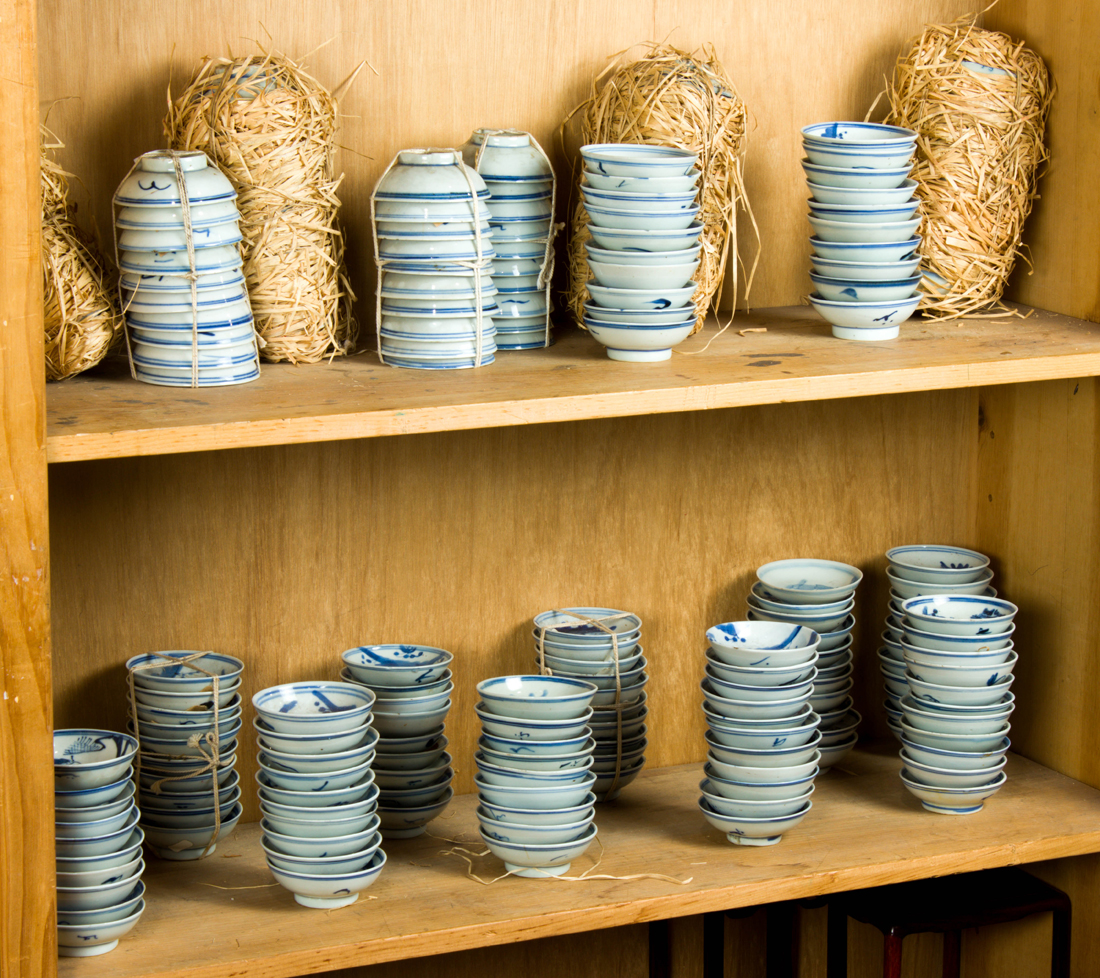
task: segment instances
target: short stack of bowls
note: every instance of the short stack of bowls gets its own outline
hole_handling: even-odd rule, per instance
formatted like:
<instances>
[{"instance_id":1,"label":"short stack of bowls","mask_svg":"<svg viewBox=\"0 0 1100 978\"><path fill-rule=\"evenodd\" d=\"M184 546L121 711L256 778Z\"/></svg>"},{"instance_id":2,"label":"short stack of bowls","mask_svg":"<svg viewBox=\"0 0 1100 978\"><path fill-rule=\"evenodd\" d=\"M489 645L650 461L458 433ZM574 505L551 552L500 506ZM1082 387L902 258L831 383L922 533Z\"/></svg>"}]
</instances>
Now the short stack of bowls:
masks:
<instances>
[{"instance_id":1,"label":"short stack of bowls","mask_svg":"<svg viewBox=\"0 0 1100 978\"><path fill-rule=\"evenodd\" d=\"M813 257L811 305L831 324L834 337L871 342L898 337L900 324L912 316L920 300L917 248L920 242L915 181L908 179L917 134L910 129L873 123L831 122L806 126L802 131L806 158L802 164L809 183Z\"/></svg>"},{"instance_id":2,"label":"short stack of bowls","mask_svg":"<svg viewBox=\"0 0 1100 978\"><path fill-rule=\"evenodd\" d=\"M373 193L375 242L381 267L378 282L381 311L379 325L379 356L385 364L418 369L460 369L492 363L496 349L494 317L499 311L492 279L493 237L487 200L490 194L481 176L463 163L457 150L412 149L399 152L394 164L380 180Z\"/></svg>"},{"instance_id":3,"label":"short stack of bowls","mask_svg":"<svg viewBox=\"0 0 1100 978\"><path fill-rule=\"evenodd\" d=\"M453 799L451 757L446 751L445 720L451 706L452 674L449 667L454 655L436 647L408 644L383 644L356 647L342 653L341 680L368 687L375 696L374 725L379 735L374 765L375 781L379 789L379 813L383 838L411 838L425 833L428 823L442 813Z\"/></svg>"},{"instance_id":4,"label":"short stack of bowls","mask_svg":"<svg viewBox=\"0 0 1100 978\"><path fill-rule=\"evenodd\" d=\"M58 930L60 956L92 956L110 952L135 925L144 910L141 848L144 835L138 823L131 769L138 743L126 734L94 729L56 729L53 738L55 781Z\"/></svg>"},{"instance_id":5,"label":"short stack of bowls","mask_svg":"<svg viewBox=\"0 0 1100 978\"><path fill-rule=\"evenodd\" d=\"M928 545L905 545L887 551L887 576L890 583L889 604L878 655L886 693L884 706L891 731L900 742L903 738L901 701L910 691L907 680L903 638L904 602L913 597L962 595L996 598L996 590L989 585L993 576L988 557L974 551L952 546Z\"/></svg>"},{"instance_id":6,"label":"short stack of bowls","mask_svg":"<svg viewBox=\"0 0 1100 978\"><path fill-rule=\"evenodd\" d=\"M477 811L481 835L489 850L504 861L507 871L519 876L541 878L560 876L569 871L571 862L585 852L596 835L592 745L587 724L592 715L591 701L598 689L591 682L555 676L519 675L487 679L476 686L481 699L476 708L483 729L476 758L478 773L475 778L480 803Z\"/></svg>"},{"instance_id":7,"label":"short stack of bowls","mask_svg":"<svg viewBox=\"0 0 1100 978\"><path fill-rule=\"evenodd\" d=\"M256 774L261 810L262 845L268 865L277 882L292 893L297 904L311 908L332 909L349 905L376 880L386 861L376 810L378 794L371 768L377 736L371 727L374 698L370 691L354 684L330 682L297 682L271 687L253 695L259 769Z\"/></svg>"},{"instance_id":8,"label":"short stack of bowls","mask_svg":"<svg viewBox=\"0 0 1100 978\"><path fill-rule=\"evenodd\" d=\"M668 360L672 349L693 332L696 316L692 298L697 288L691 277L698 263L702 224L698 220L697 183L696 156L675 148L632 144L594 144L581 147L585 178L580 188L593 240L585 245L589 264L595 279L588 287L591 300L585 304L584 324L593 337L605 346L610 359L640 362Z\"/></svg>"},{"instance_id":9,"label":"short stack of bowls","mask_svg":"<svg viewBox=\"0 0 1100 978\"><path fill-rule=\"evenodd\" d=\"M225 654L171 651L135 656L125 663L132 676L135 715L130 720L140 742L138 796L146 842L161 859L194 860L213 852L217 841L227 837L234 829L242 813L236 761L238 736L242 723L241 678L244 666L241 660ZM219 765L215 776L201 754L211 754L216 721ZM167 659L192 658L191 664L172 664ZM214 673L218 678L217 699L214 695ZM197 734L200 744L189 742Z\"/></svg>"},{"instance_id":10,"label":"short stack of bowls","mask_svg":"<svg viewBox=\"0 0 1100 978\"><path fill-rule=\"evenodd\" d=\"M495 315L497 350L522 350L546 347L551 344L547 328L547 316L551 310L548 286L540 289L537 280L546 260L553 222L554 175L548 160L532 141L529 133L515 129L497 130L481 128L475 131L462 149L464 163L478 170L490 192L488 203L496 259L493 263L493 280L498 292L497 303L500 311Z\"/></svg>"},{"instance_id":11,"label":"short stack of bowls","mask_svg":"<svg viewBox=\"0 0 1100 978\"><path fill-rule=\"evenodd\" d=\"M861 719L851 695L854 669L852 632L855 622L854 613L855 593L863 574L858 568L838 561L796 558L771 562L758 568L756 581L748 598L748 618L755 621L776 621L805 626L819 633L820 641L817 671L810 703L821 718L821 768L828 768L844 757L854 746L858 738L856 730Z\"/></svg>"},{"instance_id":12,"label":"short stack of bowls","mask_svg":"<svg viewBox=\"0 0 1100 978\"><path fill-rule=\"evenodd\" d=\"M748 621L723 623L708 629L705 675L701 683L708 749L699 805L706 820L736 845L765 846L778 843L785 832L799 824L811 808L810 798L821 759L820 719L810 705L820 640L811 628L779 622Z\"/></svg>"},{"instance_id":13,"label":"short stack of bowls","mask_svg":"<svg viewBox=\"0 0 1100 978\"><path fill-rule=\"evenodd\" d=\"M134 373L139 381L162 386L228 386L255 380L259 375L258 349L238 245L242 238L238 225L237 195L227 177L211 164L203 152L154 151L138 158L135 170L120 184L115 196L121 301L124 308ZM188 202L194 253L194 270L189 257L182 201ZM177 159L186 185L182 200L174 168ZM195 273L194 305L190 276Z\"/></svg>"},{"instance_id":14,"label":"short stack of bowls","mask_svg":"<svg viewBox=\"0 0 1100 978\"><path fill-rule=\"evenodd\" d=\"M612 801L635 779L644 767L647 743L646 662L640 642L641 618L630 613L607 608L569 608L541 613L534 620L536 665L545 666L549 674L586 681L599 689L591 701L594 712L589 724L594 743L594 762L591 769L597 775L593 788L598 802ZM617 652L619 703L615 703Z\"/></svg>"}]
</instances>

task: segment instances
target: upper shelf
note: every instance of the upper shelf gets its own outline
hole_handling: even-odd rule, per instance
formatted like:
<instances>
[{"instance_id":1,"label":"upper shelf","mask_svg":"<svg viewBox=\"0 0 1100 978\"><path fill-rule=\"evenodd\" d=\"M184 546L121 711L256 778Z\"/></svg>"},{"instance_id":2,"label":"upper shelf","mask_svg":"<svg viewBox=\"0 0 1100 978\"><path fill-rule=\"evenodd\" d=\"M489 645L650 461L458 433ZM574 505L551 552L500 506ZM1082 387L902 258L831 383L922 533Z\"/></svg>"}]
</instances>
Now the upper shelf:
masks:
<instances>
[{"instance_id":1,"label":"upper shelf","mask_svg":"<svg viewBox=\"0 0 1100 978\"><path fill-rule=\"evenodd\" d=\"M808 306L740 313L733 326L696 357L715 333L715 323L686 342L664 363L636 364L609 361L602 347L580 331L559 328L557 345L545 350L498 354L496 363L480 370L436 373L382 367L373 352L314 366L268 365L258 381L238 387L202 390L160 388L133 381L121 367L106 367L48 388L47 453L50 462L187 452L706 409L1043 380L1100 374L1100 325L1036 309L1027 319L973 320L950 323L907 322L899 340L868 344L839 341ZM764 326L767 332L739 333Z\"/></svg>"}]
</instances>

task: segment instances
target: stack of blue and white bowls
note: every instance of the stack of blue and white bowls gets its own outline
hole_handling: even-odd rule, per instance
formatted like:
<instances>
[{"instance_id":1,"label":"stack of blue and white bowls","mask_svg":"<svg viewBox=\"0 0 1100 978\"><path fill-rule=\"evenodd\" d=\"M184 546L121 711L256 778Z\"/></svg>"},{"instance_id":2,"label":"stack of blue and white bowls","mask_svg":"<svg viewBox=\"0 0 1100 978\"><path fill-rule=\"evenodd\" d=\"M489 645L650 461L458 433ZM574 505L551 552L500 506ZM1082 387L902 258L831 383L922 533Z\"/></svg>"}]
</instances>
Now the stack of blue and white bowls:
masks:
<instances>
[{"instance_id":1,"label":"stack of blue and white bowls","mask_svg":"<svg viewBox=\"0 0 1100 978\"><path fill-rule=\"evenodd\" d=\"M462 162L461 154L455 149L412 149L402 151L377 185L372 196L376 252L379 260L379 356L383 363L400 367L443 370L475 367L493 362L496 346L497 289L492 280L493 232L489 225L488 190L481 176Z\"/></svg>"},{"instance_id":2,"label":"stack of blue and white bowls","mask_svg":"<svg viewBox=\"0 0 1100 978\"><path fill-rule=\"evenodd\" d=\"M53 732L59 956L94 956L109 952L136 925L145 907L141 877L145 866L141 852L143 836L134 799L132 766L138 743L126 734L94 729L64 729Z\"/></svg>"},{"instance_id":3,"label":"stack of blue and white bowls","mask_svg":"<svg viewBox=\"0 0 1100 978\"><path fill-rule=\"evenodd\" d=\"M379 813L383 838L411 838L425 833L428 823L441 814L453 799L451 756L446 750L445 721L452 704L451 695L454 687L450 667L454 655L440 648L413 644L381 644L351 648L342 654L341 680L366 686L375 695L374 726L379 735L374 763L375 781L379 789Z\"/></svg>"},{"instance_id":4,"label":"stack of blue and white bowls","mask_svg":"<svg viewBox=\"0 0 1100 978\"><path fill-rule=\"evenodd\" d=\"M202 151L154 151L137 158L134 171L121 183L114 197L122 308L125 314L132 365L137 380L161 386L228 386L255 380L259 375L258 349L238 245L242 238L238 223L237 195L228 178L212 165ZM194 254L193 268L188 251L183 201L188 202ZM174 169L178 160L186 187L182 195ZM191 287L192 273L197 287L193 298Z\"/></svg>"},{"instance_id":5,"label":"stack of blue and white bowls","mask_svg":"<svg viewBox=\"0 0 1100 978\"><path fill-rule=\"evenodd\" d=\"M284 684L259 691L253 698L258 746L257 778L261 812L262 846L268 865L277 882L292 893L297 904L311 908L332 909L349 905L376 880L386 861L376 812L378 793L371 768L377 736L371 728L373 694L357 685L322 681Z\"/></svg>"},{"instance_id":6,"label":"stack of blue and white bowls","mask_svg":"<svg viewBox=\"0 0 1100 978\"><path fill-rule=\"evenodd\" d=\"M240 659L221 653L169 652L134 656L125 664L132 674L134 701L130 723L140 742L138 799L147 843L159 857L172 860L194 860L214 852L217 842L232 833L241 815L239 776L236 770L236 753L242 721L241 678L244 666ZM216 775L203 755L212 756L216 726L218 754ZM166 661L163 656L175 659L194 657L191 665ZM213 673L218 676L218 693L215 701Z\"/></svg>"},{"instance_id":7,"label":"stack of blue and white bowls","mask_svg":"<svg viewBox=\"0 0 1100 978\"><path fill-rule=\"evenodd\" d=\"M546 347L552 343L547 322L551 311L548 275L539 289L539 277L549 260L553 225L554 175L549 162L527 132L512 129L500 130L482 128L475 131L462 149L464 162L481 174L490 192L488 207L496 257L493 262L493 280L498 291L497 300L499 311L495 316L498 350L522 350Z\"/></svg>"},{"instance_id":8,"label":"stack of blue and white bowls","mask_svg":"<svg viewBox=\"0 0 1100 978\"><path fill-rule=\"evenodd\" d=\"M697 319L693 299L697 287L692 278L699 261L702 224L699 220L696 155L671 147L631 144L590 144L581 148L585 177L580 188L592 241L585 244L588 262L595 280L587 285L591 300L584 305L584 324L593 337L604 345L610 359L638 362L661 361L671 358L671 349L692 333Z\"/></svg>"},{"instance_id":9,"label":"stack of blue and white bowls","mask_svg":"<svg viewBox=\"0 0 1100 978\"><path fill-rule=\"evenodd\" d=\"M481 835L489 850L504 861L505 868L514 875L538 878L560 876L568 872L571 862L585 852L596 835L592 739L587 725L592 716L591 702L598 688L587 681L554 676L520 675L490 678L477 685L480 701L475 707L483 728L475 759L478 770L475 780L480 804L477 811Z\"/></svg>"},{"instance_id":10,"label":"stack of blue and white bowls","mask_svg":"<svg viewBox=\"0 0 1100 978\"><path fill-rule=\"evenodd\" d=\"M726 833L729 841L737 845L766 846L780 842L783 834L800 823L812 807L810 799L821 760L820 718L810 704L820 639L811 628L779 622L746 621L722 623L707 630L706 672L702 683L708 752L698 805L708 823Z\"/></svg>"},{"instance_id":11,"label":"stack of blue and white bowls","mask_svg":"<svg viewBox=\"0 0 1100 978\"><path fill-rule=\"evenodd\" d=\"M819 657L810 703L821 718L821 768L828 768L845 756L855 745L861 715L855 710L852 696L854 667L852 632L854 625L855 593L863 573L852 565L830 560L796 558L771 562L757 569L757 579L748 598L748 618L757 621L776 621L811 628L820 635Z\"/></svg>"},{"instance_id":12,"label":"stack of blue and white bowls","mask_svg":"<svg viewBox=\"0 0 1100 978\"><path fill-rule=\"evenodd\" d=\"M813 293L810 304L832 325L833 335L842 339L875 341L898 337L900 324L912 316L920 300L917 247L920 243L915 180L909 179L917 133L901 127L859 122L830 122L811 125L801 129L806 158L801 162L809 182Z\"/></svg>"}]
</instances>

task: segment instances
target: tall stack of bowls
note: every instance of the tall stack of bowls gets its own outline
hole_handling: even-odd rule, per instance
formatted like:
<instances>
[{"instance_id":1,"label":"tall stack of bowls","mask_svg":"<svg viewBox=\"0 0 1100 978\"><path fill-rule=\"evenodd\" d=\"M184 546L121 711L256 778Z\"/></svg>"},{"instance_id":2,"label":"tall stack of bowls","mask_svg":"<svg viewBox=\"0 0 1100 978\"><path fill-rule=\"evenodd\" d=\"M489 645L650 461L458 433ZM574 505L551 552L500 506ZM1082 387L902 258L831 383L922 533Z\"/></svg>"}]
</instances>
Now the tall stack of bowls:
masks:
<instances>
[{"instance_id":1,"label":"tall stack of bowls","mask_svg":"<svg viewBox=\"0 0 1100 978\"><path fill-rule=\"evenodd\" d=\"M378 283L378 333L380 358L384 364L419 369L463 369L492 363L496 349L494 317L499 311L492 276L493 232L489 225L488 190L480 174L463 164L460 153L452 149L410 149L401 152L376 186L372 198L376 254L380 264Z\"/></svg>"},{"instance_id":2,"label":"tall stack of bowls","mask_svg":"<svg viewBox=\"0 0 1100 978\"><path fill-rule=\"evenodd\" d=\"M853 748L858 738L856 730L861 719L852 697L854 666L852 632L855 622L854 613L855 593L863 573L852 565L829 560L795 558L767 563L757 569L757 579L748 598L748 618L755 621L775 621L807 626L820 634L819 656L810 703L821 718L821 768L832 767Z\"/></svg>"},{"instance_id":3,"label":"tall stack of bowls","mask_svg":"<svg viewBox=\"0 0 1100 978\"><path fill-rule=\"evenodd\" d=\"M125 312L133 371L139 381L162 386L203 387L236 385L259 378L257 341L238 246L242 237L238 225L237 195L227 177L212 165L202 151L154 151L137 158L134 171L121 183L114 197L122 306ZM183 205L188 202L195 260L193 270L188 253ZM178 160L185 184L183 200L173 165ZM190 275L195 272L196 301L193 307Z\"/></svg>"},{"instance_id":4,"label":"tall stack of bowls","mask_svg":"<svg viewBox=\"0 0 1100 978\"><path fill-rule=\"evenodd\" d=\"M94 956L111 951L134 926L144 910L141 847L144 836L138 823L131 769L138 743L126 734L94 729L56 729L53 738L55 782L58 925L59 955L64 956Z\"/></svg>"},{"instance_id":5,"label":"tall stack of bowls","mask_svg":"<svg viewBox=\"0 0 1100 978\"><path fill-rule=\"evenodd\" d=\"M207 844L227 837L234 829L242 813L236 755L242 714L241 677L244 665L241 660L225 654L171 651L134 656L125 663L132 676L134 700L132 705L131 730L136 731L140 743L138 795L146 841L159 857L172 860L194 860L213 852L216 846ZM200 752L210 753L217 719L218 768L215 776ZM164 659L185 659L193 656L193 665L169 662ZM212 674L218 675L218 691L215 703ZM198 745L189 742L196 734L201 741Z\"/></svg>"},{"instance_id":6,"label":"tall stack of bowls","mask_svg":"<svg viewBox=\"0 0 1100 978\"><path fill-rule=\"evenodd\" d=\"M341 680L367 687L375 695L374 726L379 735L374 765L376 783L379 789L378 807L382 834L385 839L414 837L424 833L429 822L442 813L453 798L451 757L446 751L445 720L451 706L454 685L449 667L454 655L440 648L411 644L386 644L356 647L342 653Z\"/></svg>"},{"instance_id":7,"label":"tall stack of bowls","mask_svg":"<svg viewBox=\"0 0 1100 978\"><path fill-rule=\"evenodd\" d=\"M568 872L571 862L585 852L595 837L592 745L587 724L592 715L591 701L598 688L586 681L554 676L521 675L492 678L477 684L480 701L475 708L483 726L475 761L479 770L475 778L480 803L477 812L481 835L489 850L504 861L507 871L519 876L541 878L560 876Z\"/></svg>"},{"instance_id":8,"label":"tall stack of bowls","mask_svg":"<svg viewBox=\"0 0 1100 978\"><path fill-rule=\"evenodd\" d=\"M259 752L257 778L261 812L262 846L266 860L277 882L292 893L297 904L311 908L334 909L356 902L359 893L375 882L386 861L376 812L378 793L371 768L377 736L370 726L374 698L370 691L349 683L301 682L275 686L256 693L253 698Z\"/></svg>"},{"instance_id":9,"label":"tall stack of bowls","mask_svg":"<svg viewBox=\"0 0 1100 978\"><path fill-rule=\"evenodd\" d=\"M598 690L592 700L594 713L589 725L594 744L592 771L597 775L593 788L598 802L614 800L638 775L644 767L647 743L646 662L640 642L641 619L634 614L606 608L568 608L542 613L534 618L536 665L545 668L548 674L591 682ZM618 664L619 703L615 702L616 652ZM607 631L597 625L601 621Z\"/></svg>"},{"instance_id":10,"label":"tall stack of bowls","mask_svg":"<svg viewBox=\"0 0 1100 978\"><path fill-rule=\"evenodd\" d=\"M911 317L920 301L917 247L920 243L915 180L908 180L917 134L906 128L863 122L830 122L811 125L801 129L806 157L802 162L809 184L813 291L809 302L832 326L833 335L842 339L872 341L897 338L901 322Z\"/></svg>"},{"instance_id":11,"label":"tall stack of bowls","mask_svg":"<svg viewBox=\"0 0 1100 978\"><path fill-rule=\"evenodd\" d=\"M779 622L749 621L718 624L706 631L708 645L703 689L708 752L698 805L706 820L736 845L765 846L778 843L785 832L799 824L811 808L810 798L821 759L820 719L810 705L820 638L811 628Z\"/></svg>"},{"instance_id":12,"label":"tall stack of bowls","mask_svg":"<svg viewBox=\"0 0 1100 978\"><path fill-rule=\"evenodd\" d=\"M584 324L593 337L605 346L610 359L638 362L670 360L671 349L692 333L696 317L692 298L697 288L691 278L698 264L703 226L698 220L696 155L669 147L632 144L590 144L581 148L585 176L580 190L590 221L587 227L593 239L585 245L589 265L595 280L587 286L591 299L584 306Z\"/></svg>"},{"instance_id":13,"label":"tall stack of bowls","mask_svg":"<svg viewBox=\"0 0 1100 978\"><path fill-rule=\"evenodd\" d=\"M488 204L496 258L493 263L493 281L498 291L496 322L498 350L522 350L546 347L552 343L548 328L548 317L551 310L548 275L543 289L537 283L545 264L550 264L548 244L553 236L554 174L548 160L527 132L512 129L498 130L481 128L474 131L462 149L464 162L482 175L490 192Z\"/></svg>"}]
</instances>

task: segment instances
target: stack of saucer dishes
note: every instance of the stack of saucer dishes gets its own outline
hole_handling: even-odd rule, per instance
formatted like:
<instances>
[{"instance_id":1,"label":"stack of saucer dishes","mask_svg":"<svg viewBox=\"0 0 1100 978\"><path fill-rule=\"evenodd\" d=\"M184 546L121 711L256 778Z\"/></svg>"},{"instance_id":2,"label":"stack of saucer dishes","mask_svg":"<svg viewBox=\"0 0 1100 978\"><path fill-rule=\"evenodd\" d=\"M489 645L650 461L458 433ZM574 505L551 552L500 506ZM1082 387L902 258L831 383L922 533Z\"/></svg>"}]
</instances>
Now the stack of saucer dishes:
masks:
<instances>
[{"instance_id":1,"label":"stack of saucer dishes","mask_svg":"<svg viewBox=\"0 0 1100 978\"><path fill-rule=\"evenodd\" d=\"M873 123L833 122L810 125L801 130L806 157L802 162L812 195L809 201L813 253L811 279L815 288L809 302L832 326L833 335L842 339L873 341L897 338L900 324L912 316L920 300L917 247L920 243L915 180L908 179L917 135L910 129Z\"/></svg>"},{"instance_id":2,"label":"stack of saucer dishes","mask_svg":"<svg viewBox=\"0 0 1100 978\"><path fill-rule=\"evenodd\" d=\"M906 545L887 550L887 576L890 583L889 604L878 655L886 693L884 706L891 731L898 740L903 740L901 700L911 692L906 673L905 649L903 644L904 602L913 597L950 596L973 596L995 599L997 592L990 584L993 576L988 557L974 551L952 546L928 545Z\"/></svg>"},{"instance_id":3,"label":"stack of saucer dishes","mask_svg":"<svg viewBox=\"0 0 1100 978\"><path fill-rule=\"evenodd\" d=\"M497 350L520 350L546 347L552 343L549 331L549 276L552 269L552 242L554 227L554 175L549 161L527 132L513 129L498 130L482 128L474 131L462 149L464 162L482 175L490 192L488 206L496 258L493 263L493 281L498 291L497 303L500 311L495 315ZM546 268L543 287L539 289L539 276Z\"/></svg>"},{"instance_id":4,"label":"stack of saucer dishes","mask_svg":"<svg viewBox=\"0 0 1100 978\"><path fill-rule=\"evenodd\" d=\"M55 730L53 738L55 782L58 927L59 955L64 956L92 956L110 952L135 925L144 911L141 846L144 836L138 822L131 768L138 742L126 734L92 729Z\"/></svg>"},{"instance_id":5,"label":"stack of saucer dishes","mask_svg":"<svg viewBox=\"0 0 1100 978\"><path fill-rule=\"evenodd\" d=\"M166 150L147 153L135 160L135 168L119 186L114 198L122 306L125 314L132 365L137 380L161 386L204 387L236 385L259 378L258 347L238 247L242 237L238 225L237 195L227 177L212 165L201 151L172 152ZM177 160L183 173L185 192L181 195L175 170ZM194 266L188 252L186 220L190 220ZM191 288L192 273L195 280L195 295Z\"/></svg>"},{"instance_id":6,"label":"stack of saucer dishes","mask_svg":"<svg viewBox=\"0 0 1100 978\"><path fill-rule=\"evenodd\" d=\"M724 622L707 630L706 674L702 683L709 750L698 804L706 820L736 845L765 846L778 843L785 832L799 824L811 808L810 798L821 759L820 719L810 705L820 638L810 627L767 621Z\"/></svg>"},{"instance_id":7,"label":"stack of saucer dishes","mask_svg":"<svg viewBox=\"0 0 1100 978\"><path fill-rule=\"evenodd\" d=\"M640 641L641 618L631 613L605 608L567 608L543 613L534 618L536 664L549 675L582 680L597 686L597 691L591 702L595 713L589 724L594 743L593 773L597 774L593 789L598 802L612 801L638 776L645 764L647 707L646 702L647 664ZM616 652L618 669L619 700L616 706Z\"/></svg>"},{"instance_id":8,"label":"stack of saucer dishes","mask_svg":"<svg viewBox=\"0 0 1100 978\"><path fill-rule=\"evenodd\" d=\"M808 627L820 635L819 655L810 703L821 719L820 767L829 768L845 756L855 745L861 715L855 710L852 695L854 666L852 632L855 622L854 614L855 593L863 573L852 565L829 560L795 558L767 563L757 570L757 579L748 598L748 618L754 621L772 621Z\"/></svg>"},{"instance_id":9,"label":"stack of saucer dishes","mask_svg":"<svg viewBox=\"0 0 1100 978\"><path fill-rule=\"evenodd\" d=\"M376 255L380 264L378 280L378 335L380 360L387 365L422 369L460 369L492 363L496 351L494 317L499 311L492 276L493 232L489 225L488 190L481 176L462 162L461 154L455 149L413 149L401 151L374 189L372 203Z\"/></svg>"},{"instance_id":10,"label":"stack of saucer dishes","mask_svg":"<svg viewBox=\"0 0 1100 978\"><path fill-rule=\"evenodd\" d=\"M217 841L230 835L242 813L236 758L242 711L240 691L243 661L225 654L172 651L134 656L125 663L132 676L133 694L131 730L136 732L140 743L138 795L146 841L160 858L175 860L195 860L213 852ZM216 775L202 755L213 756L215 726L217 730L217 768ZM219 678L216 701L214 695L214 674ZM172 664L171 659L189 659L189 663Z\"/></svg>"},{"instance_id":11,"label":"stack of saucer dishes","mask_svg":"<svg viewBox=\"0 0 1100 978\"><path fill-rule=\"evenodd\" d=\"M366 687L375 695L374 724L378 737L374 764L381 832L384 838L410 838L423 834L429 822L442 813L453 798L451 757L446 751L445 720L451 706L451 696L454 686L449 665L454 655L440 648L409 644L385 644L356 647L342 653L341 680Z\"/></svg>"},{"instance_id":12,"label":"stack of saucer dishes","mask_svg":"<svg viewBox=\"0 0 1100 978\"><path fill-rule=\"evenodd\" d=\"M483 726L475 759L479 771L475 778L480 803L477 812L482 837L490 851L503 860L508 871L519 876L541 878L560 876L568 872L571 862L585 852L595 837L592 745L587 724L592 715L591 701L598 688L589 682L555 676L519 675L487 679L476 686L481 699L475 708Z\"/></svg>"},{"instance_id":13,"label":"stack of saucer dishes","mask_svg":"<svg viewBox=\"0 0 1100 978\"><path fill-rule=\"evenodd\" d=\"M595 281L587 286L592 301L585 303L584 324L593 337L605 346L610 359L640 362L670 360L672 348L693 332L696 316L692 298L697 288L691 278L698 264L703 226L698 220L696 156L672 147L631 144L590 144L581 148L585 177L580 189L590 222L587 226L593 240L584 246Z\"/></svg>"},{"instance_id":14,"label":"stack of saucer dishes","mask_svg":"<svg viewBox=\"0 0 1100 978\"><path fill-rule=\"evenodd\" d=\"M335 909L356 902L359 893L375 882L386 861L376 812L378 793L371 768L377 736L370 726L374 695L359 685L331 682L296 682L272 687L256 693L252 699L259 745L257 778L261 813L262 847L275 880L294 895L296 903L310 908Z\"/></svg>"}]
</instances>

